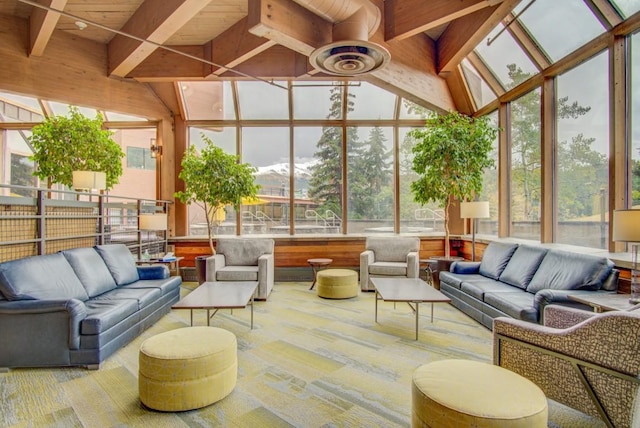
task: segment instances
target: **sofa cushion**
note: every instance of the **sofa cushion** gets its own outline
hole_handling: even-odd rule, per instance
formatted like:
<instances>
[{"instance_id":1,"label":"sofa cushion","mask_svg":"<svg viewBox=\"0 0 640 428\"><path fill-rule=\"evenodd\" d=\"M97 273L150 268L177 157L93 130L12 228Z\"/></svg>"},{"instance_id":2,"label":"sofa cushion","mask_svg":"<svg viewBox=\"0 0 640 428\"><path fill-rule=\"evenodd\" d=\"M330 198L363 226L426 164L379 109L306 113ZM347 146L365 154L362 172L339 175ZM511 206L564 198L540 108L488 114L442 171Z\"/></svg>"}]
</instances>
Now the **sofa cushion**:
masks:
<instances>
[{"instance_id":1,"label":"sofa cushion","mask_svg":"<svg viewBox=\"0 0 640 428\"><path fill-rule=\"evenodd\" d=\"M162 291L158 288L132 288L120 287L100 295L91 300L132 300L136 302L138 310L142 309L156 302L162 295Z\"/></svg>"},{"instance_id":2,"label":"sofa cushion","mask_svg":"<svg viewBox=\"0 0 640 428\"><path fill-rule=\"evenodd\" d=\"M500 276L500 281L522 289L526 289L537 270L548 250L546 248L527 245L520 245L513 254L504 270Z\"/></svg>"},{"instance_id":3,"label":"sofa cushion","mask_svg":"<svg viewBox=\"0 0 640 428\"><path fill-rule=\"evenodd\" d=\"M398 276L407 276L407 262L375 262L370 264L368 270L371 275Z\"/></svg>"},{"instance_id":4,"label":"sofa cushion","mask_svg":"<svg viewBox=\"0 0 640 428\"><path fill-rule=\"evenodd\" d=\"M518 247L518 244L497 242L491 242L484 251L479 269L480 274L495 280L498 280L510 259L512 255Z\"/></svg>"},{"instance_id":5,"label":"sofa cushion","mask_svg":"<svg viewBox=\"0 0 640 428\"><path fill-rule=\"evenodd\" d=\"M121 287L125 289L130 288L134 289L139 288L155 288L159 289L162 293L162 295L166 295L171 293L179 287L182 281L180 276L174 276L166 279L162 279L140 280L130 284L125 285Z\"/></svg>"},{"instance_id":6,"label":"sofa cushion","mask_svg":"<svg viewBox=\"0 0 640 428\"><path fill-rule=\"evenodd\" d=\"M481 301L484 301L484 294L487 292L513 292L514 288L510 285L484 277L480 276L480 278L475 278L471 280L465 280L461 283L460 288L463 292Z\"/></svg>"},{"instance_id":7,"label":"sofa cushion","mask_svg":"<svg viewBox=\"0 0 640 428\"><path fill-rule=\"evenodd\" d=\"M226 267L216 271L216 281L258 281L258 266L239 266L237 267Z\"/></svg>"},{"instance_id":8,"label":"sofa cushion","mask_svg":"<svg viewBox=\"0 0 640 428\"><path fill-rule=\"evenodd\" d=\"M374 252L374 262L407 262L407 254L410 252L419 252L420 244L419 238L407 237L370 237L366 239L366 250L370 250Z\"/></svg>"},{"instance_id":9,"label":"sofa cushion","mask_svg":"<svg viewBox=\"0 0 640 428\"><path fill-rule=\"evenodd\" d=\"M217 252L225 256L225 265L230 266L258 266L258 259L261 255L268 254L273 254L274 248L274 241L271 239L248 239L235 238L231 239L217 239Z\"/></svg>"},{"instance_id":10,"label":"sofa cushion","mask_svg":"<svg viewBox=\"0 0 640 428\"><path fill-rule=\"evenodd\" d=\"M545 256L526 290L530 293L535 293L540 290L545 289L572 290L597 290L601 288L602 284L612 271L613 263L607 258L584 254L579 254L557 250L549 250Z\"/></svg>"},{"instance_id":11,"label":"sofa cushion","mask_svg":"<svg viewBox=\"0 0 640 428\"><path fill-rule=\"evenodd\" d=\"M104 261L115 281L118 286L128 284L139 280L138 270L137 269L132 255L128 248L123 244L112 244L110 245L98 245L95 248Z\"/></svg>"},{"instance_id":12,"label":"sofa cushion","mask_svg":"<svg viewBox=\"0 0 640 428\"><path fill-rule=\"evenodd\" d=\"M89 298L85 289L72 268L63 255L58 253L47 255L29 257L5 262L0 264L0 291L7 300L54 300L77 299L85 301Z\"/></svg>"},{"instance_id":13,"label":"sofa cushion","mask_svg":"<svg viewBox=\"0 0 640 428\"><path fill-rule=\"evenodd\" d=\"M114 279L103 260L94 248L74 248L76 249L64 250L62 253L69 263L85 288L89 297L93 297L115 288L116 284Z\"/></svg>"},{"instance_id":14,"label":"sofa cushion","mask_svg":"<svg viewBox=\"0 0 640 428\"><path fill-rule=\"evenodd\" d=\"M136 300L130 299L120 299L116 300L102 299L92 299L85 303L87 310L87 316L81 321L80 332L84 335L91 335L100 334L111 328L128 317L138 312L138 305Z\"/></svg>"},{"instance_id":15,"label":"sofa cushion","mask_svg":"<svg viewBox=\"0 0 640 428\"><path fill-rule=\"evenodd\" d=\"M479 274L461 274L452 272L444 271L438 272L439 276L440 283L445 283L455 288L460 288L462 282L472 280L478 279L482 279L491 280Z\"/></svg>"},{"instance_id":16,"label":"sofa cushion","mask_svg":"<svg viewBox=\"0 0 640 428\"><path fill-rule=\"evenodd\" d=\"M486 292L484 296L484 302L489 305L513 318L535 323L538 323L538 310L534 301L534 295L523 290L519 290L511 292Z\"/></svg>"}]
</instances>

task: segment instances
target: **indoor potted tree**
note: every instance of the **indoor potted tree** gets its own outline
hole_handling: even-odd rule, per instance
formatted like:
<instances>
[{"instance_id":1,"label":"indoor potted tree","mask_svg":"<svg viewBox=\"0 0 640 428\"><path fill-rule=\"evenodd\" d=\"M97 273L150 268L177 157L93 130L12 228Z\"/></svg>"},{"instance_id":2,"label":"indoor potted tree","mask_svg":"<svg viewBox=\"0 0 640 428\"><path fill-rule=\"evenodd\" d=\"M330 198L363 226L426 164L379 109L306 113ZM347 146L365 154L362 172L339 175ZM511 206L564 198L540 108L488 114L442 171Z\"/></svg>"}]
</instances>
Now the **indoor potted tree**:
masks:
<instances>
[{"instance_id":1,"label":"indoor potted tree","mask_svg":"<svg viewBox=\"0 0 640 428\"><path fill-rule=\"evenodd\" d=\"M226 205L232 205L238 211L243 198L250 200L255 199L260 186L254 183L254 174L257 170L248 163L239 163L238 156L226 153L216 145L202 132L201 137L206 146L199 153L194 145L190 145L183 157L179 177L185 184L185 189L175 193L175 197L185 204L193 203L203 208L205 213L209 243L211 254L216 254L213 242L215 219L219 218L220 210L224 210ZM205 276L206 261L207 256L196 257L196 272L200 283Z\"/></svg>"},{"instance_id":2,"label":"indoor potted tree","mask_svg":"<svg viewBox=\"0 0 640 428\"><path fill-rule=\"evenodd\" d=\"M121 160L124 154L118 143L111 138L113 132L103 128L103 117L99 114L93 119L84 116L76 107L70 106L68 116L50 116L42 123L34 127L29 141L33 148L33 155L29 158L37 164L34 175L41 179L47 181L47 187L51 189L52 183L58 183L69 187L73 187L73 171L92 171L105 173L106 179L105 190L112 188L118 181L123 172Z\"/></svg>"},{"instance_id":3,"label":"indoor potted tree","mask_svg":"<svg viewBox=\"0 0 640 428\"><path fill-rule=\"evenodd\" d=\"M489 156L498 131L496 127L492 125L488 116L473 118L451 110L449 113L440 115L433 113L428 116L424 127L411 131L411 136L417 141L413 149L413 169L420 177L411 183L411 188L415 201L423 205L432 201L437 203L444 209L445 259L450 259L449 224L451 202L452 198L462 201L471 199L481 191L483 183L483 170L494 165L494 160Z\"/></svg>"}]
</instances>

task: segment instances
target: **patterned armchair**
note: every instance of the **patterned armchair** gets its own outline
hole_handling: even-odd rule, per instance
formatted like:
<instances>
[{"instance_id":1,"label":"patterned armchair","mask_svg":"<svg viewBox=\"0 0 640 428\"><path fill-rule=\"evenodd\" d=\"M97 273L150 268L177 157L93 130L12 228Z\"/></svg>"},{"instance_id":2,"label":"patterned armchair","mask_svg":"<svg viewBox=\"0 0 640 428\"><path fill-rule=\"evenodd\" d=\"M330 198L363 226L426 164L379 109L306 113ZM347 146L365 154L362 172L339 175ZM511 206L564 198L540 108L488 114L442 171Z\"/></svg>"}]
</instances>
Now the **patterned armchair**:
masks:
<instances>
[{"instance_id":1,"label":"patterned armchair","mask_svg":"<svg viewBox=\"0 0 640 428\"><path fill-rule=\"evenodd\" d=\"M590 415L600 418L610 427L637 427L640 421L640 310L625 312L620 311L597 314L557 305L549 305L544 312L544 326L514 319L499 317L494 320L493 335L494 363L517 373L531 380L539 386L549 398Z\"/></svg>"}]
</instances>

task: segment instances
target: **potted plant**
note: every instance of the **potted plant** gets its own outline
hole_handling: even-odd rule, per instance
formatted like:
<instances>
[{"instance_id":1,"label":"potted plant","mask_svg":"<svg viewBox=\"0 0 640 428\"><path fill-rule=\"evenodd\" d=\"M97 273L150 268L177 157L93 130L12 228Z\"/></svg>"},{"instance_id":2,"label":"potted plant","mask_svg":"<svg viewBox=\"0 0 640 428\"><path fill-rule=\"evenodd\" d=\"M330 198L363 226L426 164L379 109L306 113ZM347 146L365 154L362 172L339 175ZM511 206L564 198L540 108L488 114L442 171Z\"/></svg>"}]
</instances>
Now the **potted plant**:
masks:
<instances>
[{"instance_id":1,"label":"potted plant","mask_svg":"<svg viewBox=\"0 0 640 428\"><path fill-rule=\"evenodd\" d=\"M93 119L88 118L79 112L76 107L70 106L68 116L55 116L49 117L42 123L33 128L29 141L33 148L33 155L29 158L36 163L36 169L34 175L42 180L46 180L48 189L55 182L72 188L74 171L93 171L106 173L106 183L105 190L112 188L118 181L123 172L121 158L125 156L119 145L111 138L113 131L103 129L103 117L99 114Z\"/></svg>"},{"instance_id":2,"label":"potted plant","mask_svg":"<svg viewBox=\"0 0 640 428\"><path fill-rule=\"evenodd\" d=\"M248 163L239 163L238 156L226 153L219 147L215 146L211 139L202 133L201 137L206 146L199 153L194 145L190 145L183 157L179 177L185 184L185 189L174 194L183 203L188 204L192 203L203 208L205 213L209 243L211 254L216 254L213 243L215 219L219 218L220 210L224 210L225 206L232 205L238 211L243 198L251 200L256 198L260 186L254 183L254 174L257 170ZM204 269L197 265L196 269L200 283L203 278ZM207 256L199 258L205 261Z\"/></svg>"},{"instance_id":3,"label":"potted plant","mask_svg":"<svg viewBox=\"0 0 640 428\"><path fill-rule=\"evenodd\" d=\"M451 110L449 113L440 115L433 113L428 116L424 127L411 131L411 135L417 142L413 148L413 169L420 177L411 183L411 188L415 201L423 205L433 200L444 210L445 258L450 259L449 224L451 201L453 197L460 201L470 200L482 190L483 180L483 170L494 165L494 160L489 156L498 131L487 116L473 118Z\"/></svg>"}]
</instances>

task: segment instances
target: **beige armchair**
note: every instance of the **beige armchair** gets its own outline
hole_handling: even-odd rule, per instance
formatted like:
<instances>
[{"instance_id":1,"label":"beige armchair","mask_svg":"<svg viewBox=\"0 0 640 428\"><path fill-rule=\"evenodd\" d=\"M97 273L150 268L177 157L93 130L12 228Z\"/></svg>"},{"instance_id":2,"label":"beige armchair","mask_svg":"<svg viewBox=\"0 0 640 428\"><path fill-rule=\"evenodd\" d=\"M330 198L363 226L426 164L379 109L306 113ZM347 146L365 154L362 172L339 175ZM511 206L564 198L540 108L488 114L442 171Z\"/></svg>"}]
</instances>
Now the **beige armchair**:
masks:
<instances>
[{"instance_id":1,"label":"beige armchair","mask_svg":"<svg viewBox=\"0 0 640 428\"><path fill-rule=\"evenodd\" d=\"M544 312L544 326L505 317L495 318L493 328L494 364L504 367L529 379L538 385L548 398L603 420L609 427L640 427L640 322L640 311L620 311L597 314L557 305L549 305Z\"/></svg>"},{"instance_id":2,"label":"beige armchair","mask_svg":"<svg viewBox=\"0 0 640 428\"><path fill-rule=\"evenodd\" d=\"M266 301L274 285L274 240L266 238L221 238L217 240L215 255L207 258L206 281L258 281L258 287L254 299Z\"/></svg>"},{"instance_id":3,"label":"beige armchair","mask_svg":"<svg viewBox=\"0 0 640 428\"><path fill-rule=\"evenodd\" d=\"M419 275L419 255L420 239L416 237L370 237L366 239L365 251L360 254L360 286L363 291L369 291L374 289L369 280L370 277L398 277L417 278Z\"/></svg>"}]
</instances>

